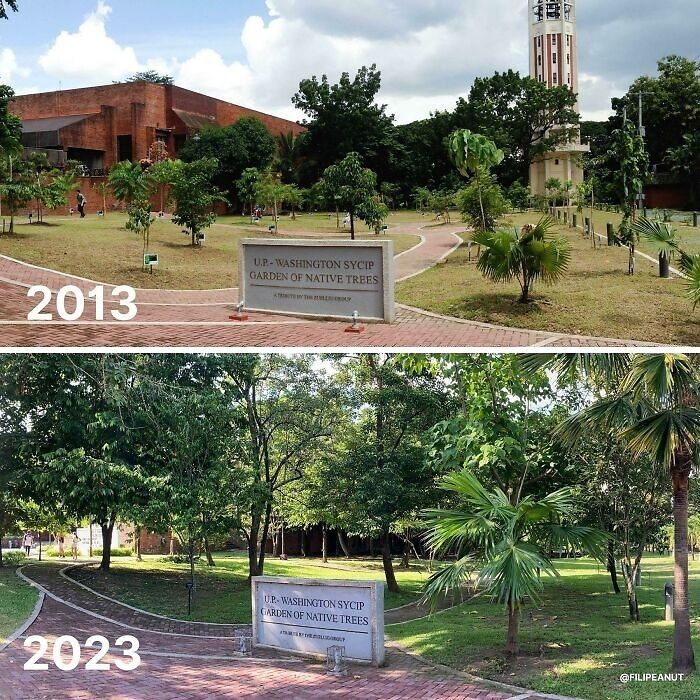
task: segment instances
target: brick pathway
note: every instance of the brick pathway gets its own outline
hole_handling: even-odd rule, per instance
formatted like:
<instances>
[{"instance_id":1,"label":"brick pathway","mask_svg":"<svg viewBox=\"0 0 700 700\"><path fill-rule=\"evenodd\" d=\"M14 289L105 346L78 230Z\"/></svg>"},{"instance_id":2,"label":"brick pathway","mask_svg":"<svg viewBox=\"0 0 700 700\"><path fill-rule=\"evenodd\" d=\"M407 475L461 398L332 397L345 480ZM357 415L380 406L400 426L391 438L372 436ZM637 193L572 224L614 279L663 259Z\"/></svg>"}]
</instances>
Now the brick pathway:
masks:
<instances>
[{"instance_id":1,"label":"brick pathway","mask_svg":"<svg viewBox=\"0 0 700 700\"><path fill-rule=\"evenodd\" d=\"M50 270L41 269L0 255L0 327L2 331L1 347L159 348L164 347L241 349L246 347L303 348L318 349L344 347L400 348L415 347L439 349L473 347L483 348L548 346L599 347L644 345L622 340L583 337L502 327L444 317L399 305L396 323L369 325L363 334L346 334L347 323L312 321L277 315L252 314L246 323L231 322L229 318L238 300L238 289L177 291L173 290L137 290L138 317L134 322L98 321L62 322L27 322L27 315L39 300L26 298L28 287L41 284L54 291L71 284L88 293L97 283ZM396 257L396 277L401 280L424 271L448 255L458 243L458 227L419 229L416 224L396 226L394 232L420 234L423 244ZM105 318L110 318L112 285L104 285L106 289ZM95 310L87 300L85 319ZM46 311L55 314L55 295Z\"/></svg>"},{"instance_id":2,"label":"brick pathway","mask_svg":"<svg viewBox=\"0 0 700 700\"><path fill-rule=\"evenodd\" d=\"M154 700L240 698L266 698L324 699L328 697L387 700L477 700L540 699L544 697L536 694L493 690L468 681L463 676L425 664L395 648L388 648L386 669L353 667L347 677L340 679L326 677L322 664L265 653L246 658L236 655L232 638L225 636L242 628L235 626L217 626L174 622L137 612L100 598L59 577L57 567L31 565L23 570L27 577L44 587L47 593L41 612L24 636L37 634L52 640L61 635L72 635L83 642L92 634L102 634L113 643L123 634L132 634L139 639L142 664L135 672L119 671L114 666L115 656L110 653L102 661L112 665L112 671L84 671L84 662L94 654L94 650L83 650L81 666L71 672L57 671L47 654L48 671L24 671L23 666L31 655L19 638L0 654L0 697L4 700L80 700L98 697L104 700L150 699ZM137 626L138 630L127 629L126 624ZM70 605L87 608L85 612Z\"/></svg>"}]
</instances>

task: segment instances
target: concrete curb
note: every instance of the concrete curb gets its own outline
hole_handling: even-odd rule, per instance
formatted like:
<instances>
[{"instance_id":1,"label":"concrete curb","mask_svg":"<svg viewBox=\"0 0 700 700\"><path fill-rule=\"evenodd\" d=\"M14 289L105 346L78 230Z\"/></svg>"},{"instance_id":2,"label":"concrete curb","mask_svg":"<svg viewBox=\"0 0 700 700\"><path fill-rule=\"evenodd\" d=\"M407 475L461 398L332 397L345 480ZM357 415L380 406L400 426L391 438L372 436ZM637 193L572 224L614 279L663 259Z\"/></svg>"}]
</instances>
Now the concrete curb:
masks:
<instances>
[{"instance_id":1,"label":"concrete curb","mask_svg":"<svg viewBox=\"0 0 700 700\"><path fill-rule=\"evenodd\" d=\"M399 643L388 639L386 643L388 647L395 649L420 662L425 665L438 670L444 671L464 679L471 683L481 685L500 692L512 693L514 696L507 700L526 700L529 698L542 698L546 700L584 700L582 699L573 697L549 694L506 684L496 681L481 678L473 675L466 672L457 670L443 664L439 664L426 659L420 655L407 649Z\"/></svg>"}]
</instances>

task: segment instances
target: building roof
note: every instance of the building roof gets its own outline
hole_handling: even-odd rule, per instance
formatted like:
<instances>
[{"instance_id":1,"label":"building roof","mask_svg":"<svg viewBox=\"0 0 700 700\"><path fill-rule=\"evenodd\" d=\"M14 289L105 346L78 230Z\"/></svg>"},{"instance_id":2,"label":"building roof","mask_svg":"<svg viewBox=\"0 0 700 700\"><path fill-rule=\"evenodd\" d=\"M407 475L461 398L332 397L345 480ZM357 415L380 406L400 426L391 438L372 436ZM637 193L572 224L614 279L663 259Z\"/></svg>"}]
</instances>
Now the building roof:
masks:
<instances>
[{"instance_id":1,"label":"building roof","mask_svg":"<svg viewBox=\"0 0 700 700\"><path fill-rule=\"evenodd\" d=\"M212 116L199 114L176 108L171 109L189 129L200 130L206 127L216 126L218 125L216 119Z\"/></svg>"},{"instance_id":2,"label":"building roof","mask_svg":"<svg viewBox=\"0 0 700 700\"><path fill-rule=\"evenodd\" d=\"M86 115L79 115L33 119L23 121L23 132L26 134L57 131L68 126L84 121L96 115L88 114Z\"/></svg>"}]
</instances>

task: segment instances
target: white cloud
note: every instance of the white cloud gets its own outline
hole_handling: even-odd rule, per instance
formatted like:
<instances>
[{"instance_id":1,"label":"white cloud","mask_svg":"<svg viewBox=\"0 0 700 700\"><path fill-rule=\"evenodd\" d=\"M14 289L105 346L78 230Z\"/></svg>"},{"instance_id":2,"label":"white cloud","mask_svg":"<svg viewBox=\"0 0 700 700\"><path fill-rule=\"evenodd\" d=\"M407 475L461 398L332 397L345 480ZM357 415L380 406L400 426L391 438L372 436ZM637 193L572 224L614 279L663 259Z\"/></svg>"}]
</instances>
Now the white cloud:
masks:
<instances>
[{"instance_id":1,"label":"white cloud","mask_svg":"<svg viewBox=\"0 0 700 700\"><path fill-rule=\"evenodd\" d=\"M27 69L22 68L18 65L15 53L12 49L7 48L0 50L0 83L10 84L15 76L25 78L29 76L31 72Z\"/></svg>"},{"instance_id":2,"label":"white cloud","mask_svg":"<svg viewBox=\"0 0 700 700\"><path fill-rule=\"evenodd\" d=\"M133 48L121 46L107 34L106 21L113 9L103 0L99 0L95 11L88 15L75 33L62 31L51 46L38 60L40 67L48 74L56 78L96 84L119 79L138 70L140 66Z\"/></svg>"}]
</instances>

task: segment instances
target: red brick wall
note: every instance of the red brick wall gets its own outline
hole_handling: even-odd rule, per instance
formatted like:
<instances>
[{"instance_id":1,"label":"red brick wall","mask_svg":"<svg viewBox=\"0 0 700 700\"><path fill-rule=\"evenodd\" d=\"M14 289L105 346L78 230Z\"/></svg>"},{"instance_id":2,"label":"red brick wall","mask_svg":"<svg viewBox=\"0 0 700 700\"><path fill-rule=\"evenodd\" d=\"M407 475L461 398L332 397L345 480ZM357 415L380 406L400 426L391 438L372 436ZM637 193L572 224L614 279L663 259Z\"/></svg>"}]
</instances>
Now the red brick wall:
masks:
<instances>
[{"instance_id":1,"label":"red brick wall","mask_svg":"<svg viewBox=\"0 0 700 700\"><path fill-rule=\"evenodd\" d=\"M162 86L146 83L131 83L19 96L13 104L12 112L26 120L61 116L94 114L95 116L80 124L61 130L63 146L105 151L105 167L109 167L117 161L116 136L131 134L133 138L133 159L137 160L146 157L148 149L155 139L155 129L170 129L177 134L187 134L187 128L171 109L174 108L214 117L221 126L228 126L245 116L254 116L260 119L273 135L291 132L299 135L304 129L296 123L173 86ZM172 140L168 145L172 154L174 146Z\"/></svg>"}]
</instances>

